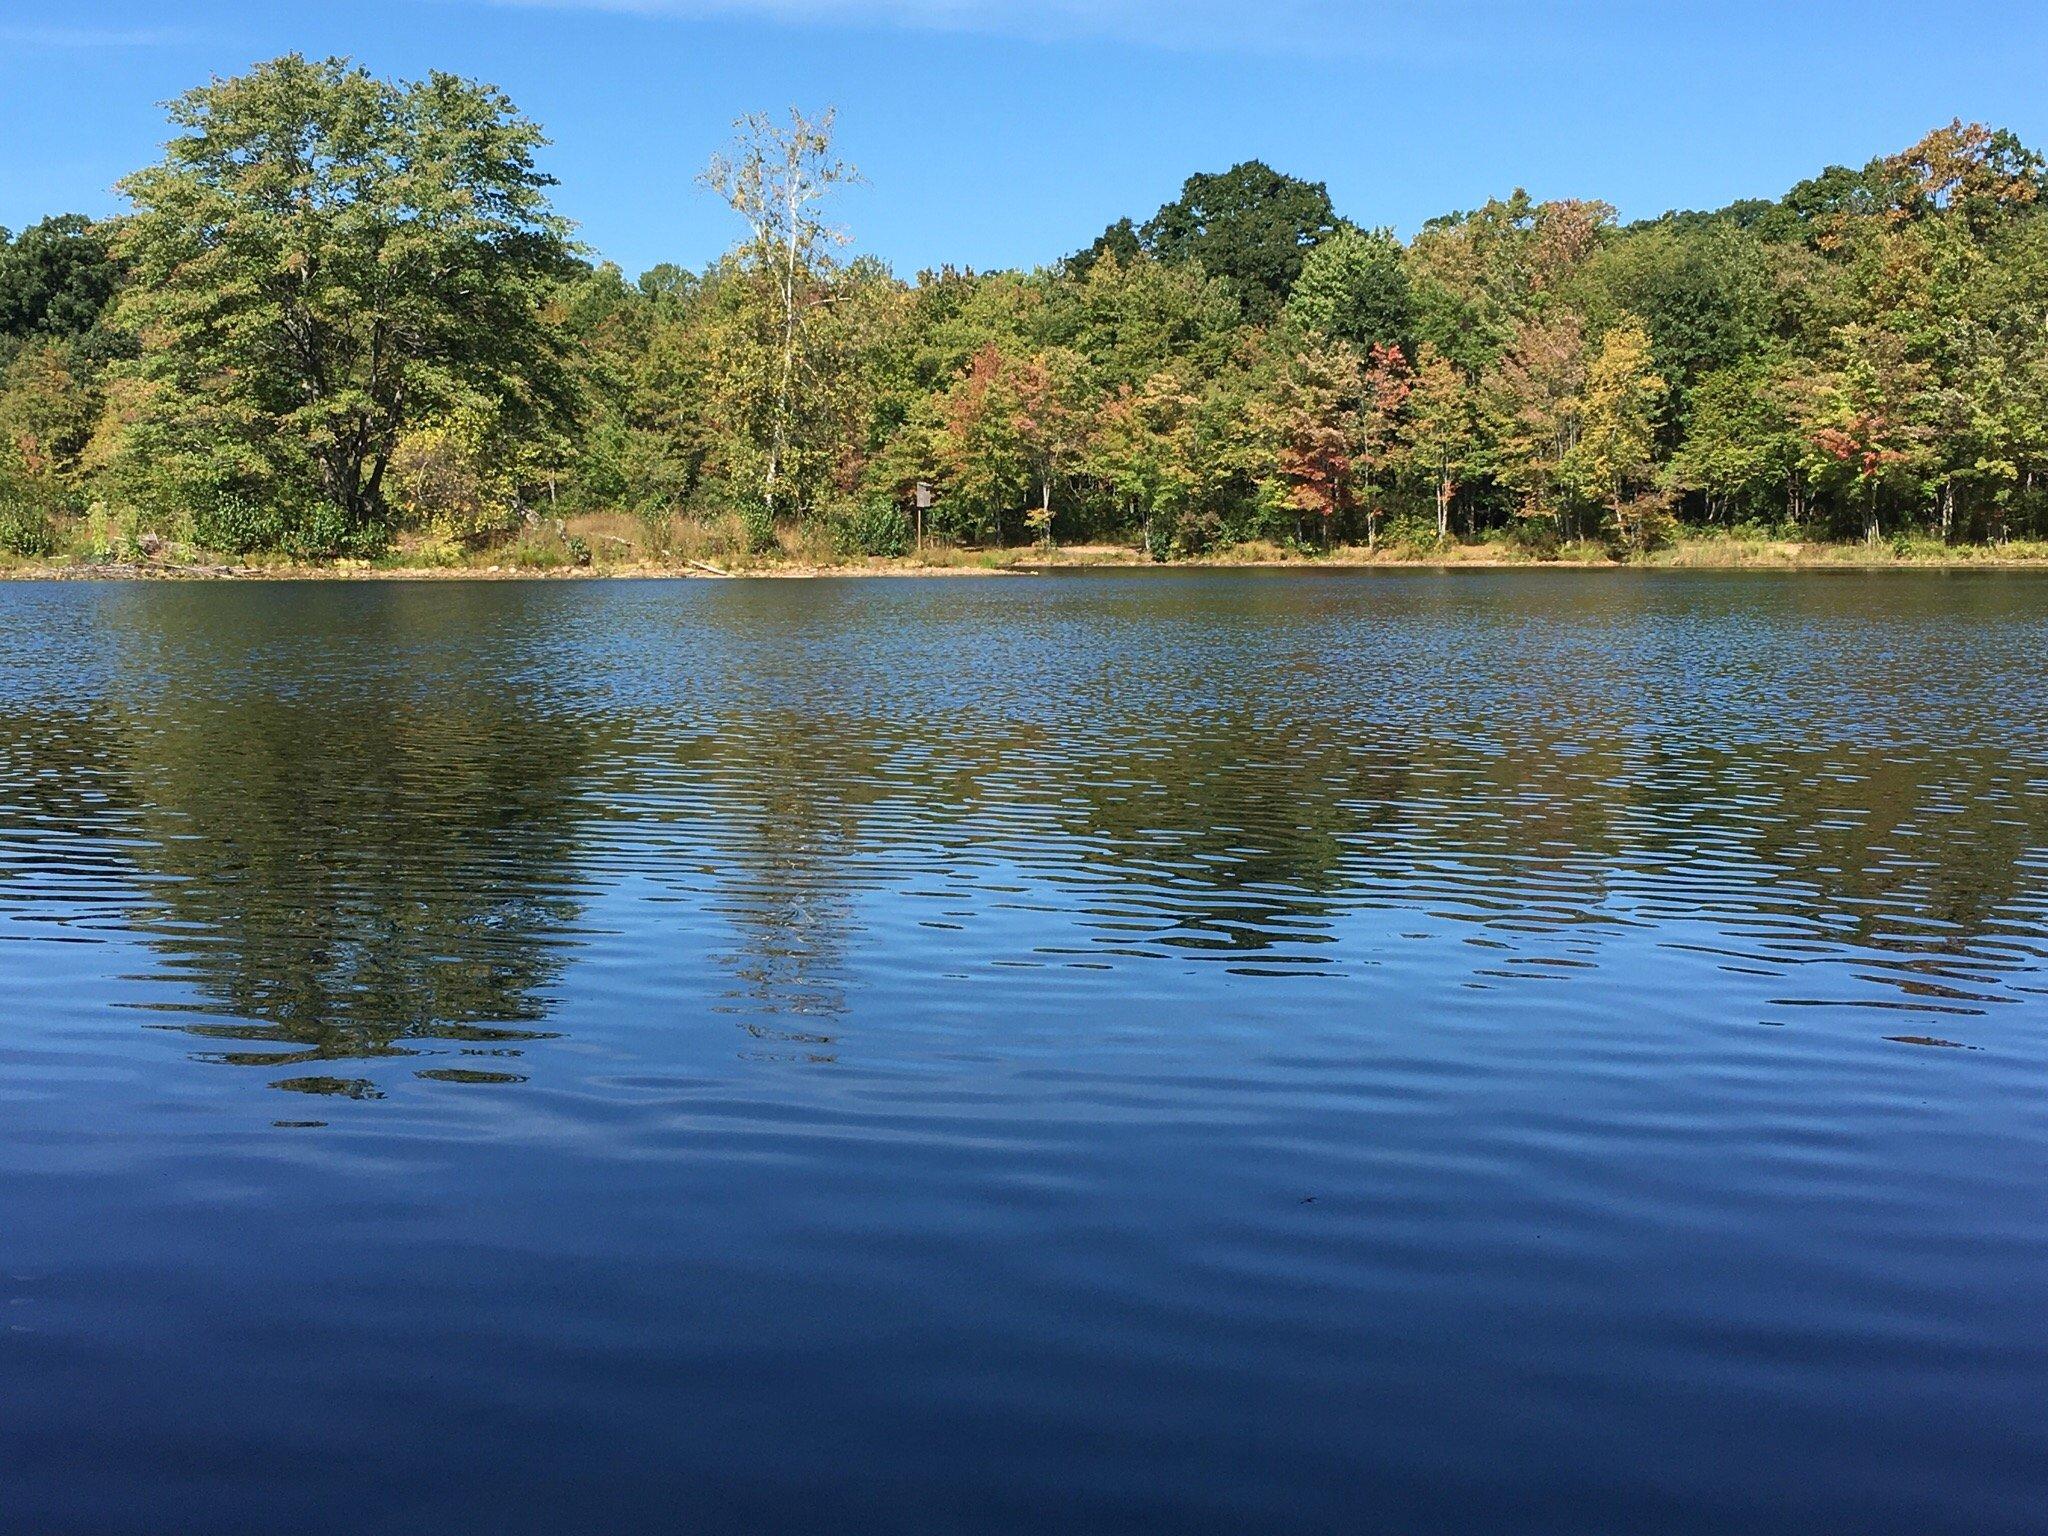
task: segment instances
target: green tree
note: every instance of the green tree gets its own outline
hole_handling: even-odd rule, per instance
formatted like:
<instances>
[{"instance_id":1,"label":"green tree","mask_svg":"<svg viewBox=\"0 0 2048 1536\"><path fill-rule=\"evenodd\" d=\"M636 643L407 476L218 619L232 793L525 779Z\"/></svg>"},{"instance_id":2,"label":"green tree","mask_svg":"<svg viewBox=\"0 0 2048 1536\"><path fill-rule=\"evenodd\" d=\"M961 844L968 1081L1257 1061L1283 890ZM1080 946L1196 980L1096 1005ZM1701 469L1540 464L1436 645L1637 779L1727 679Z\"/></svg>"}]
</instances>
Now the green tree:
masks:
<instances>
[{"instance_id":1,"label":"green tree","mask_svg":"<svg viewBox=\"0 0 2048 1536\"><path fill-rule=\"evenodd\" d=\"M1083 278L1105 257L1128 263L1147 254L1146 247L1137 227L1131 218L1123 217L1112 224L1086 249L1068 258L1066 264L1071 274Z\"/></svg>"},{"instance_id":2,"label":"green tree","mask_svg":"<svg viewBox=\"0 0 2048 1536\"><path fill-rule=\"evenodd\" d=\"M1145 548L1158 559L1170 552L1180 517L1190 505L1199 481L1195 457L1195 422L1199 401L1189 378L1169 368L1154 375L1139 388L1123 387L1101 405L1088 446L1088 471L1108 488L1117 502L1132 509L1142 520Z\"/></svg>"},{"instance_id":3,"label":"green tree","mask_svg":"<svg viewBox=\"0 0 2048 1536\"><path fill-rule=\"evenodd\" d=\"M1106 394L1124 386L1136 387L1159 370L1185 361L1208 373L1223 364L1234 341L1241 313L1227 286L1193 266L1172 266L1142 255L1129 259L1110 255L1093 264L1079 281L1064 273L1042 287L1042 303L1027 327L1045 342L1074 351L1094 388Z\"/></svg>"},{"instance_id":4,"label":"green tree","mask_svg":"<svg viewBox=\"0 0 2048 1536\"><path fill-rule=\"evenodd\" d=\"M1278 314L1301 273L1309 252L1341 227L1324 185L1287 176L1254 159L1219 174L1198 174L1187 179L1179 199L1160 208L1139 232L1145 248L1162 260L1176 264L1194 262L1229 285L1252 322L1263 323Z\"/></svg>"},{"instance_id":5,"label":"green tree","mask_svg":"<svg viewBox=\"0 0 2048 1536\"><path fill-rule=\"evenodd\" d=\"M1656 368L1670 389L1669 442L1684 430L1692 387L1710 372L1735 368L1758 354L1771 339L1777 323L1777 298L1766 248L1753 235L1726 221L1686 227L1668 219L1631 229L1600 247L1578 282L1582 307L1600 330L1634 317L1642 322L1650 336Z\"/></svg>"},{"instance_id":6,"label":"green tree","mask_svg":"<svg viewBox=\"0 0 2048 1536\"><path fill-rule=\"evenodd\" d=\"M1299 325L1360 349L1404 343L1411 335L1414 319L1413 299L1401 247L1389 231L1345 228L1319 243L1309 254L1287 304L1287 314Z\"/></svg>"},{"instance_id":7,"label":"green tree","mask_svg":"<svg viewBox=\"0 0 2048 1536\"><path fill-rule=\"evenodd\" d=\"M1419 349L1407 398L1399 446L1401 462L1427 485L1435 505L1437 538L1441 542L1449 537L1452 506L1462 481L1476 462L1480 448L1473 387L1459 368L1427 342Z\"/></svg>"},{"instance_id":8,"label":"green tree","mask_svg":"<svg viewBox=\"0 0 2048 1536\"><path fill-rule=\"evenodd\" d=\"M543 303L567 267L566 226L549 209L546 177L533 164L543 137L496 88L438 73L413 83L384 82L344 60L287 56L185 94L169 107L179 132L161 162L122 183L136 211L120 228L114 248L133 273L115 316L142 339L135 445L156 478L325 505L300 538L326 549L377 541L387 528L386 469L407 427L462 409L486 411L508 432L559 421L571 405L558 334L544 322Z\"/></svg>"},{"instance_id":9,"label":"green tree","mask_svg":"<svg viewBox=\"0 0 2048 1536\"><path fill-rule=\"evenodd\" d=\"M108 229L78 214L69 214L44 219L11 239L0 230L0 339L80 337L93 329L115 293L119 273L109 248Z\"/></svg>"},{"instance_id":10,"label":"green tree","mask_svg":"<svg viewBox=\"0 0 2048 1536\"><path fill-rule=\"evenodd\" d=\"M1778 370L1759 357L1706 375L1694 388L1686 436L1671 462L1677 486L1702 494L1709 519L1725 518L1734 509L1760 511L1771 497L1780 497L1787 517L1796 524L1805 514L1806 490L1801 464L1804 441L1788 407L1784 382Z\"/></svg>"}]
</instances>

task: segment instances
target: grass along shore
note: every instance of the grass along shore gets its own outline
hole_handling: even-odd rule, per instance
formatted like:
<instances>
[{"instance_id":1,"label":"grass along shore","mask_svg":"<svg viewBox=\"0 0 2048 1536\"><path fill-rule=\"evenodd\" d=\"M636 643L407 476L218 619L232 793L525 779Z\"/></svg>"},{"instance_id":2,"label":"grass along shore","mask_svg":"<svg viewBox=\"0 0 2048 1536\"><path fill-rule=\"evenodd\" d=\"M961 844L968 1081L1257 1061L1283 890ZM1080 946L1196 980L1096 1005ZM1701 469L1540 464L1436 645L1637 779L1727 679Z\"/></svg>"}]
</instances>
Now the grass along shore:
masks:
<instances>
[{"instance_id":1,"label":"grass along shore","mask_svg":"<svg viewBox=\"0 0 2048 1536\"><path fill-rule=\"evenodd\" d=\"M148 536L124 549L69 547L42 557L0 556L0 576L8 579L209 578L332 579L482 579L632 577L795 577L857 575L1000 575L1060 569L1278 567L1282 568L1579 569L1868 569L2048 567L2048 541L1950 545L1906 535L1877 544L1797 538L1776 529L1692 532L1645 553L1595 541L1546 547L1498 537L1478 541L1390 538L1374 548L1352 544L1323 549L1254 541L1167 561L1153 560L1140 545L1103 543L982 547L929 544L921 551L892 557L849 554L802 530L782 530L773 550L748 549L737 524L676 519L660 525L622 514L595 514L542 523L500 541L474 548L420 537L402 538L374 559L303 560L280 556L228 556Z\"/></svg>"}]
</instances>

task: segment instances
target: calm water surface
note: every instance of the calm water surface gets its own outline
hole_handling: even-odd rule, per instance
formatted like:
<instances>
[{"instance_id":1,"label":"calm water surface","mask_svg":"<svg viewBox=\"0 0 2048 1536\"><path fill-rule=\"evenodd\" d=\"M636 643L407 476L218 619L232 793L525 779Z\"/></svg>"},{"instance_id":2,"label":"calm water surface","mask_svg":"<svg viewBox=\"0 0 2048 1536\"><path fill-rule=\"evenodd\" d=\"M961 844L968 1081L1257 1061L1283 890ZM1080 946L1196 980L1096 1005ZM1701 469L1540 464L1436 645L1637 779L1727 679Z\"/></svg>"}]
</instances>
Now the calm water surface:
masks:
<instances>
[{"instance_id":1,"label":"calm water surface","mask_svg":"<svg viewBox=\"0 0 2048 1536\"><path fill-rule=\"evenodd\" d=\"M362 1531L2023 1532L2048 1521L2048 587L2020 575L1152 574L989 581L0 586L0 1529L44 1533Z\"/></svg>"}]
</instances>

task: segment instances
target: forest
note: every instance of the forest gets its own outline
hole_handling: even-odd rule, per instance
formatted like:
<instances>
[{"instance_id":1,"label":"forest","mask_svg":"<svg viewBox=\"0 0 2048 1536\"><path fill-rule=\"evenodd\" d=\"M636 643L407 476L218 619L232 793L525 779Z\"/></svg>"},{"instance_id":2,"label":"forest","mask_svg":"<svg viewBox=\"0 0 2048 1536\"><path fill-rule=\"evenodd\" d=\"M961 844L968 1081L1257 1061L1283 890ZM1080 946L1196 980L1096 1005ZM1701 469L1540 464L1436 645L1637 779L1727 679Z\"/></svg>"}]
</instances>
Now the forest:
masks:
<instances>
[{"instance_id":1,"label":"forest","mask_svg":"<svg viewBox=\"0 0 2048 1536\"><path fill-rule=\"evenodd\" d=\"M836 153L831 113L746 118L701 181L734 209L735 245L701 272L664 264L634 278L592 257L554 207L542 132L495 87L447 75L386 81L344 60L286 56L178 98L163 158L120 183L126 211L105 221L64 213L0 237L0 550L19 562L167 557L574 565L677 557L857 559L924 551L1111 545L1156 559L1486 546L1514 556L1632 558L1694 538L1835 541L1878 552L2026 548L2048 532L2048 165L2010 133L1958 120L1859 168L1830 167L1779 196L1623 224L1606 202L1506 196L1431 220L1409 240L1337 211L1324 187L1253 161L1189 177L1175 202L1117 221L1089 246L1031 270L891 272L834 225L833 193L859 177Z\"/></svg>"}]
</instances>

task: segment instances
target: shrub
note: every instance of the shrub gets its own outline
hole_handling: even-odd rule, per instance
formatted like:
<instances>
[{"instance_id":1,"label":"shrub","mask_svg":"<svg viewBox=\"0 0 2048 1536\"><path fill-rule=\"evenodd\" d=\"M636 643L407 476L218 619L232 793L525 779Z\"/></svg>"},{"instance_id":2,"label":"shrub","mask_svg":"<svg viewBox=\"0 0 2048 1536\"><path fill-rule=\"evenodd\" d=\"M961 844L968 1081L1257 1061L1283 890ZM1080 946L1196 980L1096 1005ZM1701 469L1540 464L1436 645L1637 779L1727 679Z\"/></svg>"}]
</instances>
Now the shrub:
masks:
<instances>
[{"instance_id":1,"label":"shrub","mask_svg":"<svg viewBox=\"0 0 2048 1536\"><path fill-rule=\"evenodd\" d=\"M1670 543L1677 531L1678 523L1673 511L1673 496L1664 492L1648 492L1621 502L1614 510L1615 531L1622 543L1633 554L1644 554Z\"/></svg>"},{"instance_id":2,"label":"shrub","mask_svg":"<svg viewBox=\"0 0 2048 1536\"><path fill-rule=\"evenodd\" d=\"M199 498L190 515L193 540L204 548L226 554L241 555L277 547L284 537L285 521L279 509L272 503L259 501L238 491L224 490Z\"/></svg>"},{"instance_id":3,"label":"shrub","mask_svg":"<svg viewBox=\"0 0 2048 1536\"><path fill-rule=\"evenodd\" d=\"M1232 542L1225 520L1215 510L1206 509L1190 514L1180 520L1176 528L1173 543L1174 553L1184 556L1197 555Z\"/></svg>"},{"instance_id":4,"label":"shrub","mask_svg":"<svg viewBox=\"0 0 2048 1536\"><path fill-rule=\"evenodd\" d=\"M886 557L900 556L908 552L911 540L910 528L904 513L892 503L884 500L866 503L834 519L832 526L834 541L841 554Z\"/></svg>"},{"instance_id":5,"label":"shrub","mask_svg":"<svg viewBox=\"0 0 2048 1536\"><path fill-rule=\"evenodd\" d=\"M1404 512L1386 521L1381 528L1379 542L1385 548L1405 554L1417 555L1435 552L1441 548L1434 517Z\"/></svg>"},{"instance_id":6,"label":"shrub","mask_svg":"<svg viewBox=\"0 0 2048 1536\"><path fill-rule=\"evenodd\" d=\"M1555 559L1559 553L1562 540L1554 521L1546 515L1518 513L1502 528L1489 535L1489 542L1498 541L1519 552L1539 559Z\"/></svg>"},{"instance_id":7,"label":"shrub","mask_svg":"<svg viewBox=\"0 0 2048 1536\"><path fill-rule=\"evenodd\" d=\"M1723 536L1734 542L1757 544L1784 540L1797 541L1804 537L1804 530L1756 518L1746 518L1728 525Z\"/></svg>"},{"instance_id":8,"label":"shrub","mask_svg":"<svg viewBox=\"0 0 2048 1536\"><path fill-rule=\"evenodd\" d=\"M389 462L388 477L393 508L410 521L439 535L472 544L518 526L517 502L503 476L485 469L487 451L477 433L446 424L419 428L401 438Z\"/></svg>"},{"instance_id":9,"label":"shrub","mask_svg":"<svg viewBox=\"0 0 2048 1536\"><path fill-rule=\"evenodd\" d=\"M762 554L778 548L774 519L764 502L746 501L739 507L739 515L745 538L748 554Z\"/></svg>"},{"instance_id":10,"label":"shrub","mask_svg":"<svg viewBox=\"0 0 2048 1536\"><path fill-rule=\"evenodd\" d=\"M298 558L367 557L380 553L390 540L388 530L382 525L358 526L351 523L342 509L323 499L282 510L283 532L278 547Z\"/></svg>"},{"instance_id":11,"label":"shrub","mask_svg":"<svg viewBox=\"0 0 2048 1536\"><path fill-rule=\"evenodd\" d=\"M1144 529L1144 543L1147 554L1155 563L1169 560L1175 552L1178 527L1178 518L1170 512L1157 512L1147 522Z\"/></svg>"},{"instance_id":12,"label":"shrub","mask_svg":"<svg viewBox=\"0 0 2048 1536\"><path fill-rule=\"evenodd\" d=\"M0 500L0 550L22 557L41 558L53 554L57 546L56 532L50 516L43 508L25 499L11 497Z\"/></svg>"}]
</instances>

